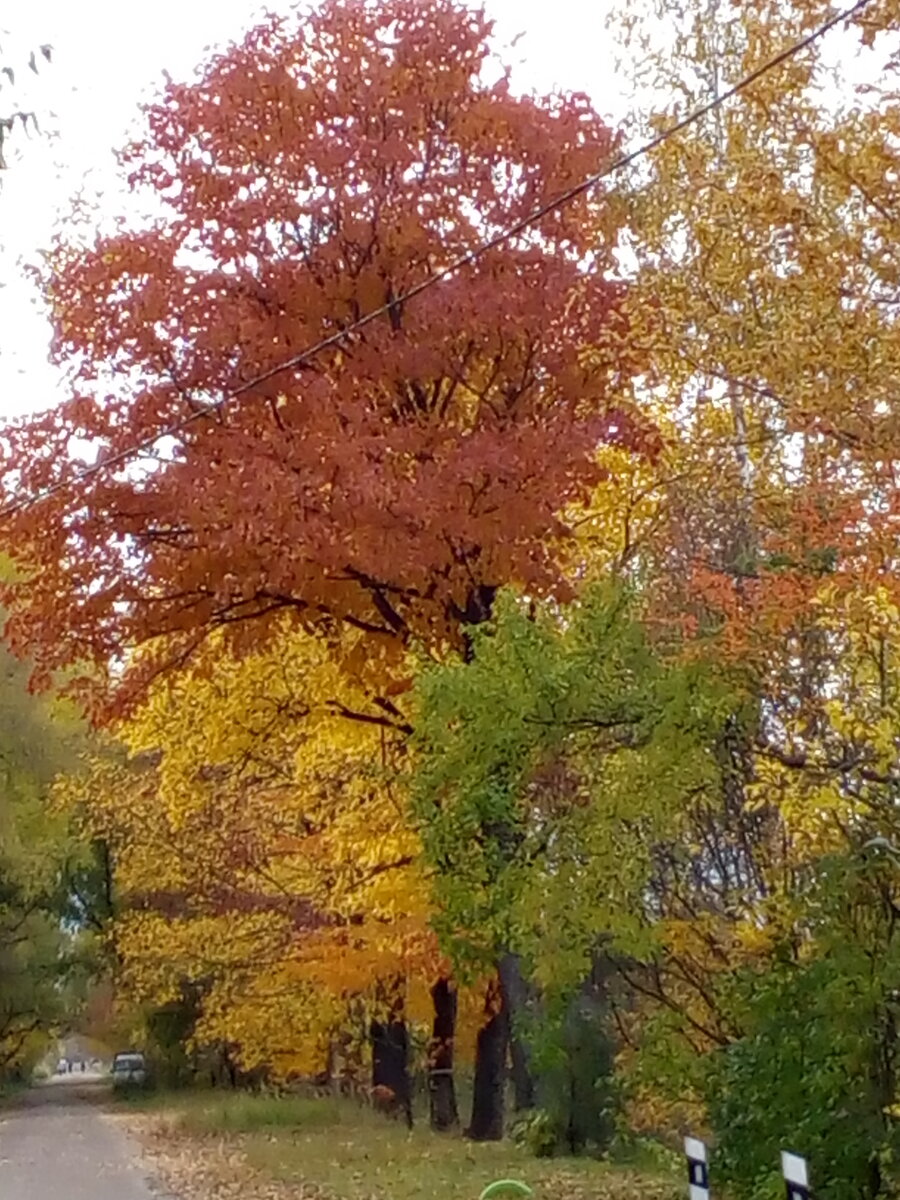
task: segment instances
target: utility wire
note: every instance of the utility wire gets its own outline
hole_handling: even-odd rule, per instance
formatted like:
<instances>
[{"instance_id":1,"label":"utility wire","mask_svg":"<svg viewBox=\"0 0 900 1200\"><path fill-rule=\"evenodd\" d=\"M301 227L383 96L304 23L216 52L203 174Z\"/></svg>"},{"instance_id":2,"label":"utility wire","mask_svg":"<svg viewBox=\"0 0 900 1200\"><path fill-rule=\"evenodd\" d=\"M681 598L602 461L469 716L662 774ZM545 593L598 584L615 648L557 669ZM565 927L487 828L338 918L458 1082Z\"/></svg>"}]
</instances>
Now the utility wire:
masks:
<instances>
[{"instance_id":1,"label":"utility wire","mask_svg":"<svg viewBox=\"0 0 900 1200\"><path fill-rule=\"evenodd\" d=\"M857 0L853 5L835 14L811 32L753 70L728 89L669 125L653 138L615 159L605 167L534 210L522 219L466 252L395 298L374 309L344 328L322 339L295 355L269 368L201 409L197 409L127 447L35 493L17 498L0 508L0 520L32 507L60 492L112 467L120 465L146 450L152 449L161 439L175 435L190 425L215 414L227 404L284 372L304 365L321 352L339 344L354 333L411 300L530 227L554 211L563 207L594 188L605 179L661 146L672 137L719 108L772 70L796 56L836 26L851 18L874 1Z\"/></svg>"}]
</instances>

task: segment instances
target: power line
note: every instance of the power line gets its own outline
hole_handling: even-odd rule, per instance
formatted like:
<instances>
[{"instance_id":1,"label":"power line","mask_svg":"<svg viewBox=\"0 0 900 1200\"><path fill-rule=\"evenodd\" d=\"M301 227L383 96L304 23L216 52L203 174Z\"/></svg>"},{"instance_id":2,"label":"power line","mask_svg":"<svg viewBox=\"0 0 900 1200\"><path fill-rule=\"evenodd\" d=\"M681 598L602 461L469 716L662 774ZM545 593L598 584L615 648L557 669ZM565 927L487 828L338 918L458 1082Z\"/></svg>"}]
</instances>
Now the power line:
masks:
<instances>
[{"instance_id":1,"label":"power line","mask_svg":"<svg viewBox=\"0 0 900 1200\"><path fill-rule=\"evenodd\" d=\"M371 311L344 328L320 340L299 353L264 371L201 409L197 409L127 447L37 492L14 500L0 508L0 520L41 503L61 491L79 484L104 470L123 464L142 452L151 449L162 439L176 434L197 421L208 418L229 403L285 371L300 367L324 350L337 345L356 332L431 288L530 227L554 211L565 206L592 189L605 179L656 149L672 137L716 110L769 72L797 55L839 24L851 18L870 4L873 0L857 0L853 5L835 14L808 34L756 68L727 90L668 126L653 138L617 158L605 167L534 210L522 219L461 255L400 295Z\"/></svg>"}]
</instances>

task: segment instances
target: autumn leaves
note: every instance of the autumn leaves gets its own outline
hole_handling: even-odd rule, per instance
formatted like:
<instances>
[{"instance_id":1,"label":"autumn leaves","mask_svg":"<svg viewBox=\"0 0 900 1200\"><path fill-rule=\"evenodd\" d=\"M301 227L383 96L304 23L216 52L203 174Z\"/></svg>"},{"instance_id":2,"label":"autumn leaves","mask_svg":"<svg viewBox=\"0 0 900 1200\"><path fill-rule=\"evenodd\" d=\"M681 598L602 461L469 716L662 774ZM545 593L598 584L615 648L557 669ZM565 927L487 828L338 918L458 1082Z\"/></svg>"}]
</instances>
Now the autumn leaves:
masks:
<instances>
[{"instance_id":1,"label":"autumn leaves","mask_svg":"<svg viewBox=\"0 0 900 1200\"><path fill-rule=\"evenodd\" d=\"M845 1053L879 1063L875 1093L858 1103L869 1146L893 1097L886 1010L894 983L893 883L883 862L856 872L860 844L894 832L896 730L894 398L898 361L893 180L896 95L848 91L841 107L815 93L825 69L817 46L663 144L610 191L586 192L405 304L397 296L608 163L615 137L582 97L524 98L485 77L490 22L454 3L365 5L332 0L305 17L272 18L147 110L145 132L125 155L132 182L165 208L165 219L54 249L45 283L57 320L56 356L73 376L72 400L8 432L19 485L36 491L67 476L73 436L113 459L160 428L181 427L133 464L102 471L11 517L8 538L28 577L7 588L11 637L46 672L66 672L114 741L58 789L86 831L112 848L118 912L109 927L123 996L147 1008L182 1007L182 1045L195 1055L224 1045L231 1063L281 1079L323 1072L356 1087L374 1037L375 1083L404 1108L417 1038L432 1075L435 1125L453 1125L452 1048L477 1066L472 1132L498 1132L508 1048L519 1099L543 1107L555 1139L599 1142L611 1135L563 1100L593 1046L598 1093L616 1058L632 1121L660 1128L680 1103L730 1115L778 996L808 996L842 930L864 928L884 973L868 993L876 1017ZM712 24L694 7L651 61L658 95L703 100L723 70L735 79L828 17L824 6L799 0L733 11ZM216 402L383 304L386 313L298 368ZM739 1183L766 1161L763 1106L755 1135L734 1142L732 1175ZM851 987L860 961L848 955L841 976L827 996ZM786 1095L777 1121L802 1122ZM615 255L628 242L628 279Z\"/></svg>"},{"instance_id":2,"label":"autumn leaves","mask_svg":"<svg viewBox=\"0 0 900 1200\"><path fill-rule=\"evenodd\" d=\"M469 626L488 620L500 588L513 583L541 596L572 591L557 561L566 507L586 505L600 475L595 452L606 441L639 453L654 434L619 384L632 370L620 313L624 290L612 272L617 220L600 193L580 197L407 304L394 299L603 166L613 135L582 97L531 100L481 78L489 52L487 19L448 2L428 8L399 1L380 10L338 3L258 27L191 88L173 87L147 113L147 133L126 155L132 182L166 204L167 221L99 240L84 254L60 243L46 284L58 319L58 357L73 364L77 397L50 417L14 433L24 487L44 487L66 468L68 439L76 429L113 460L150 430L166 428L381 305L389 311L300 369L269 378L205 420L191 422L134 468L93 473L75 493L55 492L41 516L25 509L16 541L37 570L13 600L12 637L26 640L40 668L78 673L95 711L131 749L154 755L144 766L112 768L103 757L70 789L90 832L115 844L121 908L116 938L133 996L170 1003L186 980L204 991L197 1039L234 1045L245 1068L259 1064L281 1076L323 1067L348 1021L364 1025L383 996L392 1027L429 1013L431 986L452 973L432 931L433 897L408 796L415 714L409 691L423 661L465 654ZM480 965L469 1009L480 1014L492 963ZM283 1021L272 1021L262 995L274 996ZM112 367L129 387L101 386ZM342 1071L359 1071L348 1049Z\"/></svg>"}]
</instances>

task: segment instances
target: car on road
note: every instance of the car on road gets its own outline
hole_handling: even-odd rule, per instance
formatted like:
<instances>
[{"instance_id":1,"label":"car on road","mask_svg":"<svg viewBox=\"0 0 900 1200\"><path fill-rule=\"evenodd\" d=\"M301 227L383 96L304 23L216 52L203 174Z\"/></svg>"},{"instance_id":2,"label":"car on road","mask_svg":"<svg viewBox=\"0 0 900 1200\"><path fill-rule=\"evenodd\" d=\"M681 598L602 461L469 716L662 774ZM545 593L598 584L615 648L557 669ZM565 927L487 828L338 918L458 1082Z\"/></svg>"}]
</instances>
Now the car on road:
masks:
<instances>
[{"instance_id":1,"label":"car on road","mask_svg":"<svg viewBox=\"0 0 900 1200\"><path fill-rule=\"evenodd\" d=\"M147 1070L145 1056L140 1051L124 1051L117 1053L114 1057L111 1070L112 1081L115 1088L123 1088L142 1087L147 1083Z\"/></svg>"}]
</instances>

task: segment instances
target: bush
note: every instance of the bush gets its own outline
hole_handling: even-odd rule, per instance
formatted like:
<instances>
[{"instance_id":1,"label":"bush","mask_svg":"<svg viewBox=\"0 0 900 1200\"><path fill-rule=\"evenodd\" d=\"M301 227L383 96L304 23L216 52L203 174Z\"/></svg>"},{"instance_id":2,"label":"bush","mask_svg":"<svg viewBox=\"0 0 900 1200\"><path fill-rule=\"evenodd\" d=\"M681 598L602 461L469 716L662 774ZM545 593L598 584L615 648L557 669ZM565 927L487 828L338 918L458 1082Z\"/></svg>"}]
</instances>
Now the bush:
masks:
<instances>
[{"instance_id":1,"label":"bush","mask_svg":"<svg viewBox=\"0 0 900 1200\"><path fill-rule=\"evenodd\" d=\"M536 1109L521 1115L512 1126L511 1135L515 1143L537 1158L551 1157L558 1152L560 1139L557 1123L551 1115L544 1110Z\"/></svg>"},{"instance_id":2,"label":"bush","mask_svg":"<svg viewBox=\"0 0 900 1200\"><path fill-rule=\"evenodd\" d=\"M809 1158L816 1200L868 1200L895 1195L889 1177L897 1141L895 1124L886 1109L877 1067L882 1054L894 1055L894 1045L882 1045L878 995L874 994L871 965L859 972L848 969L855 956L851 947L846 954L799 965L793 964L741 979L736 986L736 1000L743 1010L745 1037L709 1058L707 1081L709 1112L716 1139L716 1175L742 1200L774 1200L784 1195L778 1159L782 1149L793 1150Z\"/></svg>"},{"instance_id":3,"label":"bush","mask_svg":"<svg viewBox=\"0 0 900 1200\"><path fill-rule=\"evenodd\" d=\"M618 1088L614 1076L614 1044L609 1032L606 1006L587 985L584 990L563 1004L557 1012L543 1012L540 1031L532 1034L532 1064L537 1079L539 1109L522 1122L521 1142L541 1157L559 1153L578 1154L588 1152L600 1155L607 1151L615 1134L619 1099Z\"/></svg>"},{"instance_id":4,"label":"bush","mask_svg":"<svg viewBox=\"0 0 900 1200\"><path fill-rule=\"evenodd\" d=\"M681 1148L676 1150L656 1137L638 1134L626 1129L620 1129L610 1146L609 1153L610 1160L622 1165L627 1165L650 1174L683 1176L685 1168L684 1152Z\"/></svg>"}]
</instances>

